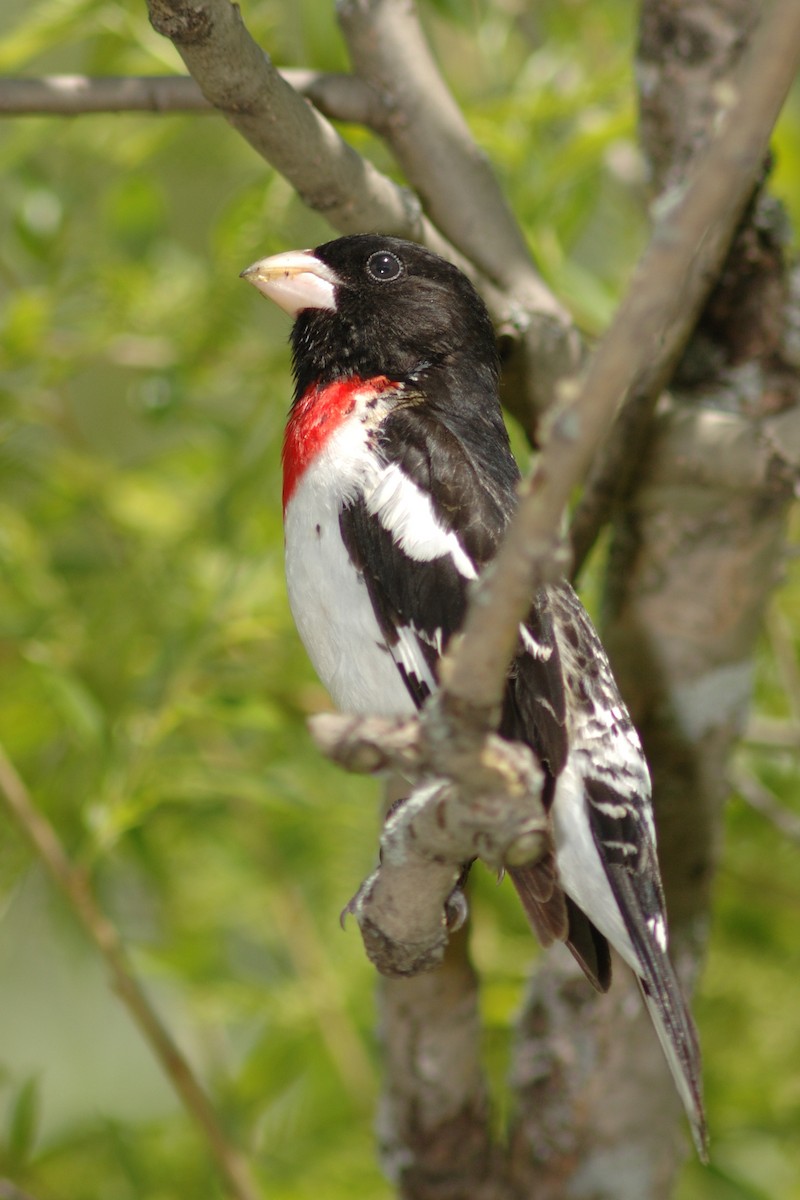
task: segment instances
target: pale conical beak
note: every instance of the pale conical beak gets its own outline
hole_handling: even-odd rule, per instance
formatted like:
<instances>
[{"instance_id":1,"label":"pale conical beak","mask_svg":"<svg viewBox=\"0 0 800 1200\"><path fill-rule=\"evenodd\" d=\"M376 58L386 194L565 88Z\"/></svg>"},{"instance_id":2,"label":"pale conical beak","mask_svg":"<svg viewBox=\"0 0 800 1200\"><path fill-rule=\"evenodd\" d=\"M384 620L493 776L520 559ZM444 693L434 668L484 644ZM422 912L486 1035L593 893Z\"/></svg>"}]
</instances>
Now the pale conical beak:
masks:
<instances>
[{"instance_id":1,"label":"pale conical beak","mask_svg":"<svg viewBox=\"0 0 800 1200\"><path fill-rule=\"evenodd\" d=\"M336 310L335 287L341 283L333 270L315 256L311 250L286 252L259 260L241 272L240 277L245 279L290 315L296 317L302 310L310 308Z\"/></svg>"}]
</instances>

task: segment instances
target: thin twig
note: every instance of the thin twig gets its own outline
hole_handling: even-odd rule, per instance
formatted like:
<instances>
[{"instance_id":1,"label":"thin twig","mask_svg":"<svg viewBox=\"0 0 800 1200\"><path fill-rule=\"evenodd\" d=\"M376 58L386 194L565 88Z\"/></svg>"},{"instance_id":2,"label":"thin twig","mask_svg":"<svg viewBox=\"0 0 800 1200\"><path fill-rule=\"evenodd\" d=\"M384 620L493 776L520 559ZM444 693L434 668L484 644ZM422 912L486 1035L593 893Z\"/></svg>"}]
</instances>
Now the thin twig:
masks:
<instances>
[{"instance_id":1,"label":"thin twig","mask_svg":"<svg viewBox=\"0 0 800 1200\"><path fill-rule=\"evenodd\" d=\"M93 77L77 74L62 74L36 78L0 78L0 116L67 116L132 112L187 112L214 113L214 109L191 77L178 75L164 76L119 77L113 76Z\"/></svg>"},{"instance_id":2,"label":"thin twig","mask_svg":"<svg viewBox=\"0 0 800 1200\"><path fill-rule=\"evenodd\" d=\"M0 116L52 115L67 116L132 112L173 113L183 112L212 113L218 111L191 76L122 76L53 75L37 78L0 78ZM386 121L386 109L376 92L356 76L297 68L280 70L280 76L300 94L313 102L317 109L331 119L361 124L380 131Z\"/></svg>"},{"instance_id":3,"label":"thin twig","mask_svg":"<svg viewBox=\"0 0 800 1200\"><path fill-rule=\"evenodd\" d=\"M559 572L552 540L573 488L579 483L633 380L662 352L692 297L705 294L712 282L762 164L773 126L800 64L800 7L795 0L779 0L762 24L729 90L729 106L706 150L690 170L684 184L663 199L657 224L613 323L592 358L578 394L553 420L548 445L524 486L520 506L492 568L483 574L469 609L462 637L453 643L442 665L442 678L449 700L484 713L484 722L497 710L505 683L505 670L536 585Z\"/></svg>"},{"instance_id":4,"label":"thin twig","mask_svg":"<svg viewBox=\"0 0 800 1200\"><path fill-rule=\"evenodd\" d=\"M800 752L800 722L793 720L783 721L754 716L747 725L742 740L746 745L762 750L785 751Z\"/></svg>"},{"instance_id":5,"label":"thin twig","mask_svg":"<svg viewBox=\"0 0 800 1200\"><path fill-rule=\"evenodd\" d=\"M768 788L756 777L743 769L736 769L733 774L731 780L732 785L746 803L772 824L783 836L800 845L800 816L789 809L782 803L772 790Z\"/></svg>"},{"instance_id":6,"label":"thin twig","mask_svg":"<svg viewBox=\"0 0 800 1200\"><path fill-rule=\"evenodd\" d=\"M163 1068L189 1114L201 1129L223 1177L236 1200L260 1200L261 1193L241 1152L229 1141L208 1098L187 1060L175 1044L132 971L118 932L96 904L86 876L72 865L53 827L36 807L25 785L0 745L0 790L12 815L30 842L51 877L108 966L115 989Z\"/></svg>"}]
</instances>

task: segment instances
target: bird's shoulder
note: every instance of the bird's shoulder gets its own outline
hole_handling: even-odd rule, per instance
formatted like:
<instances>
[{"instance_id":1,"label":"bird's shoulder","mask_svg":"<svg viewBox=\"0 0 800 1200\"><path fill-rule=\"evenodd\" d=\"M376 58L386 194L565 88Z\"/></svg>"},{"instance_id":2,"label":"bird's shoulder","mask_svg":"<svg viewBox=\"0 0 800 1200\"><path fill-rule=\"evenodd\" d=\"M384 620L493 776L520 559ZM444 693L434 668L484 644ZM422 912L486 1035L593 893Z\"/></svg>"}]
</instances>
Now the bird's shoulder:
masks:
<instances>
[{"instance_id":1,"label":"bird's shoulder","mask_svg":"<svg viewBox=\"0 0 800 1200\"><path fill-rule=\"evenodd\" d=\"M405 634L420 642L420 652L432 666L442 654L450 635L460 627L466 610L468 585L495 551L506 521L502 504L481 485L480 474L459 438L428 413L414 391L404 393L368 434L364 458L370 460L359 487L351 488L340 507L338 527L353 565L363 576L379 625L390 646Z\"/></svg>"},{"instance_id":2,"label":"bird's shoulder","mask_svg":"<svg viewBox=\"0 0 800 1200\"><path fill-rule=\"evenodd\" d=\"M411 392L382 420L375 446L382 460L397 467L413 486L429 498L433 514L443 529L453 532L478 569L493 557L515 507L519 471L510 449L507 433L496 405L476 406L466 401L462 409L452 403L438 404L429 396Z\"/></svg>"}]
</instances>

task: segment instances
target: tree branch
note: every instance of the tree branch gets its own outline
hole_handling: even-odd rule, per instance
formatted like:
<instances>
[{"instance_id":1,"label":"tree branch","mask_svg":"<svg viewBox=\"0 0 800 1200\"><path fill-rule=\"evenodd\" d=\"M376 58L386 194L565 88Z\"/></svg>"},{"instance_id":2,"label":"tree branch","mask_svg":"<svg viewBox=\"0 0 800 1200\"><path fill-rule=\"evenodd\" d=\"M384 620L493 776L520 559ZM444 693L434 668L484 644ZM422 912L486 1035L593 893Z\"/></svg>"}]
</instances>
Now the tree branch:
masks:
<instances>
[{"instance_id":1,"label":"tree branch","mask_svg":"<svg viewBox=\"0 0 800 1200\"><path fill-rule=\"evenodd\" d=\"M0 116L44 115L63 116L133 112L182 112L211 113L217 111L191 76L116 76L55 75L39 78L0 78ZM360 124L380 131L386 123L386 110L380 98L370 87L355 76L296 68L280 70L280 76L301 95L310 100L318 110L330 119Z\"/></svg>"},{"instance_id":2,"label":"tree branch","mask_svg":"<svg viewBox=\"0 0 800 1200\"><path fill-rule=\"evenodd\" d=\"M510 1192L503 1187L498 1153L494 1146L488 1090L481 1059L481 1021L478 1003L478 980L468 955L466 929L451 936L443 963L434 970L406 979L384 979L379 994L381 1017L380 1032L386 1068L386 1083L376 1123L382 1166L404 1200L439 1200L467 1197L471 1200L511 1200Z\"/></svg>"},{"instance_id":3,"label":"tree branch","mask_svg":"<svg viewBox=\"0 0 800 1200\"><path fill-rule=\"evenodd\" d=\"M436 66L413 4L403 0L344 0L336 9L357 73L384 98L388 114L383 132L406 175L423 200L425 211L453 244L509 297L504 326L516 339L525 362L511 366L515 380L524 379L528 399L521 404L519 395L511 406L518 414L525 409L527 421L550 405L557 381L577 371L581 351L579 339L570 317L539 277L521 230L510 209L487 158L474 141L462 113Z\"/></svg>"},{"instance_id":4,"label":"tree branch","mask_svg":"<svg viewBox=\"0 0 800 1200\"><path fill-rule=\"evenodd\" d=\"M642 739L653 779L659 851L670 919L672 958L688 990L696 978L708 929L709 890L717 856L730 750L743 724L750 696L754 642L766 600L777 581L784 544L784 522L798 465L769 424L796 425L797 381L781 357L784 335L798 315L788 304L780 233L764 231L762 211L753 205L723 273L729 340L710 337L708 307L686 360L706 353L711 369L691 383L676 379L651 424L634 488L617 510L604 599L603 638L618 680ZM625 977L591 1008L575 1001L574 985L558 977L558 960L552 955L534 978L522 1030L521 1061L546 1059L536 1088L522 1103L520 1167L532 1193L549 1200L577 1187L588 1200L663 1200L671 1194L680 1159L676 1096L640 1007L629 1009ZM750 147L752 180L759 174L759 157L752 123L760 107L765 150L768 116L763 100L790 79L798 53L800 11L791 0L767 8L755 0L702 0L696 3L645 0L642 24L650 33L640 77L648 105L661 104L688 140L680 146L645 124L672 202L684 189L678 175L693 179L719 155L718 117L704 139L699 132L720 101L737 105L721 117L732 151L739 137ZM665 276L662 284L683 304L683 281ZM742 34L757 13L763 26L752 40ZM740 61L743 50L761 60L761 73ZM765 279L755 287L749 272L755 261ZM554 1046L558 1070L547 1077ZM753 326L771 335L750 339ZM669 166L672 152L680 162L679 172ZM687 78L695 69L700 78L695 88ZM749 70L751 96L741 88Z\"/></svg>"},{"instance_id":5,"label":"tree branch","mask_svg":"<svg viewBox=\"0 0 800 1200\"><path fill-rule=\"evenodd\" d=\"M383 96L389 114L385 133L410 183L418 191L432 220L469 259L501 287L512 287L533 277L542 304L567 321L564 310L536 276L526 243L484 153L476 146L461 111L436 67L413 4L396 0L343 0L336 9L357 74Z\"/></svg>"},{"instance_id":6,"label":"tree branch","mask_svg":"<svg viewBox=\"0 0 800 1200\"><path fill-rule=\"evenodd\" d=\"M800 64L800 8L794 0L781 0L763 21L746 60L728 91L728 104L703 155L695 160L682 186L671 190L659 205L655 227L614 320L591 359L576 398L562 405L551 421L544 452L521 491L520 504L496 559L480 579L460 638L452 642L441 669L445 707L453 701L484 712L480 722L488 725L502 698L506 666L512 655L519 621L524 618L536 587L561 572L564 560L552 554L552 540L573 489L581 481L602 438L634 381L647 370L682 324L688 296L693 304L706 294L758 176L775 120Z\"/></svg>"},{"instance_id":7,"label":"tree branch","mask_svg":"<svg viewBox=\"0 0 800 1200\"><path fill-rule=\"evenodd\" d=\"M70 862L53 828L36 807L21 778L0 745L0 791L10 812L108 967L114 988L158 1060L190 1116L200 1128L222 1175L236 1200L259 1200L260 1193L246 1160L227 1137L205 1092L195 1076L189 1063L172 1039L133 973L117 931L101 911L92 895L87 878Z\"/></svg>"},{"instance_id":8,"label":"tree branch","mask_svg":"<svg viewBox=\"0 0 800 1200\"><path fill-rule=\"evenodd\" d=\"M738 39L734 46L729 31L721 61L714 60L714 72L705 69L692 85L701 100L682 135L686 143L676 150L678 161L666 167L664 137L655 177L668 181L655 206L655 216L679 202L684 186L678 167L682 172L691 149L696 164L702 157L699 150L712 157L715 168L728 155L731 179L736 179L735 197L704 230L697 226L694 257L683 278L673 275L677 303L663 325L658 343L650 345L651 357L640 359L631 381L625 403L601 455L597 458L573 518L571 530L575 575L579 571L612 509L630 488L641 463L644 443L658 396L671 378L719 272L737 223L759 178L768 149L769 135L798 68L800 29L797 4L790 0L779 0L762 20L744 60L727 87L714 87L735 48L742 49L741 20L731 22ZM727 147L712 132L720 121L725 123ZM663 241L660 262L666 264L670 254L670 246ZM730 158L740 153L743 171ZM711 160L704 164L707 175L713 169ZM673 149L678 134L672 129Z\"/></svg>"},{"instance_id":9,"label":"tree branch","mask_svg":"<svg viewBox=\"0 0 800 1200\"><path fill-rule=\"evenodd\" d=\"M552 380L574 369L577 354L565 354L564 332L555 335L550 315L537 326L523 306L526 301L521 291L504 291L455 248L424 213L417 195L391 181L343 140L325 118L287 83L245 28L239 8L228 0L148 0L151 23L157 31L170 38L206 98L296 190L303 201L343 233L375 230L417 241L454 262L472 279L487 304L494 321L514 342L531 323L525 354L537 352L537 373L545 374L547 356L552 356ZM528 385L518 381L533 372L514 370L515 386L508 391L518 416L529 426L534 418L525 401ZM542 286L537 284L537 304L557 308L555 300L546 301ZM329 96L334 85L325 84Z\"/></svg>"},{"instance_id":10,"label":"tree branch","mask_svg":"<svg viewBox=\"0 0 800 1200\"><path fill-rule=\"evenodd\" d=\"M44 115L63 116L131 112L193 112L210 113L215 110L190 76L92 77L76 74L64 74L37 78L0 78L0 116L31 116Z\"/></svg>"},{"instance_id":11,"label":"tree branch","mask_svg":"<svg viewBox=\"0 0 800 1200\"><path fill-rule=\"evenodd\" d=\"M324 714L311 719L310 728L320 750L342 766L361 772L396 770L414 791L391 809L382 831L380 864L347 907L357 918L369 957L383 975L409 976L429 968L442 959L447 942L446 904L466 863L478 856L493 870L536 862L550 847L547 820L540 802L543 774L529 747L490 735L483 739L464 736L460 728L455 741L440 730L441 716L434 700L425 707L419 719L395 720Z\"/></svg>"},{"instance_id":12,"label":"tree branch","mask_svg":"<svg viewBox=\"0 0 800 1200\"><path fill-rule=\"evenodd\" d=\"M430 243L441 241L422 216L417 198L388 179L340 138L329 122L288 84L247 31L238 8L227 0L148 0L150 19L156 31L170 38L208 101L221 111L242 136L293 185L306 204L322 214L342 233L378 229Z\"/></svg>"},{"instance_id":13,"label":"tree branch","mask_svg":"<svg viewBox=\"0 0 800 1200\"><path fill-rule=\"evenodd\" d=\"M441 1183L453 1181L451 1196L468 1195L475 1200L500 1200L500 1192L485 1193L479 1182L489 1176L494 1157L489 1091L483 1066L478 978L469 958L468 919L452 924L442 960L436 967L411 977L382 977L378 991L379 1029L385 1063L384 1084L377 1117L377 1130L382 1167L406 1200L442 1200ZM400 774L389 774L386 783L386 809L391 812L408 794L408 784ZM414 739L419 742L416 721Z\"/></svg>"}]
</instances>

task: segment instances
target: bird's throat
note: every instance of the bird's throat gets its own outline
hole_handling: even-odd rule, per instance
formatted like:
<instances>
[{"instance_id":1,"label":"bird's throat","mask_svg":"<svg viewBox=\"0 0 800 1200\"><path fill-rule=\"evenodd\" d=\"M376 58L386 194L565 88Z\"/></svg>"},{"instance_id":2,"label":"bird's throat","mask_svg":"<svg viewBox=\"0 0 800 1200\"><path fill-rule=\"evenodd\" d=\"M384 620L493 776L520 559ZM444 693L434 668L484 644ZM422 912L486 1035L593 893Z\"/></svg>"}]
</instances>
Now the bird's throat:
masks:
<instances>
[{"instance_id":1,"label":"bird's throat","mask_svg":"<svg viewBox=\"0 0 800 1200\"><path fill-rule=\"evenodd\" d=\"M385 392L402 386L382 376L365 379L357 375L323 385L313 384L295 401L286 428L282 455L283 469L283 506L285 510L304 472L320 453L334 433L361 408L366 409Z\"/></svg>"}]
</instances>

